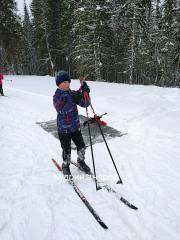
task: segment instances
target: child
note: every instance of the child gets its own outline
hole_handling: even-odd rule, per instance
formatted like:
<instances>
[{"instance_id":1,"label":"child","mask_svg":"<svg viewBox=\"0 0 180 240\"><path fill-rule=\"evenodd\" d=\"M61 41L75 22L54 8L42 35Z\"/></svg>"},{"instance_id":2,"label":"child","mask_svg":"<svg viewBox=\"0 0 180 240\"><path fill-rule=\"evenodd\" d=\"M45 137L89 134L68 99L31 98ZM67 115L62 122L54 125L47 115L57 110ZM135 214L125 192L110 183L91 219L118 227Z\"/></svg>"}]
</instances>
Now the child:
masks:
<instances>
[{"instance_id":1,"label":"child","mask_svg":"<svg viewBox=\"0 0 180 240\"><path fill-rule=\"evenodd\" d=\"M0 92L2 96L4 96L3 89L2 85L3 85L2 81L4 77L2 73L0 73Z\"/></svg>"},{"instance_id":2,"label":"child","mask_svg":"<svg viewBox=\"0 0 180 240\"><path fill-rule=\"evenodd\" d=\"M82 92L91 92L86 82L83 81L81 91L74 91L70 89L70 85L71 79L67 72L63 71L59 71L55 77L56 83L58 87L53 97L53 103L55 108L57 112L57 123L58 133L62 149L62 156L63 160L62 169L63 173L67 179L73 179L69 167L71 159L71 138L75 144L77 148L77 153L78 157L77 161L81 169L86 173L90 173L90 168L86 165L85 160L85 144L81 133L78 113L77 104L82 107L88 107L90 103L89 101L85 102L83 99L83 95Z\"/></svg>"}]
</instances>

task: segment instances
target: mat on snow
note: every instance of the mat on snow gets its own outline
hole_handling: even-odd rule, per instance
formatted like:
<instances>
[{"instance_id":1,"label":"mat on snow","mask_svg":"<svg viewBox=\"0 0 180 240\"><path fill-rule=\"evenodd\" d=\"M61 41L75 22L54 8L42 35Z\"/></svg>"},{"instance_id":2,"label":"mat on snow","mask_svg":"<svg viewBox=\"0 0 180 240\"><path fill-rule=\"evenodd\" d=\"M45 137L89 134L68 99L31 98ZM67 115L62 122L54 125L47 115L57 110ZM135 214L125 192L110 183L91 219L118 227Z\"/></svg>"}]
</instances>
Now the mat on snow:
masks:
<instances>
[{"instance_id":1,"label":"mat on snow","mask_svg":"<svg viewBox=\"0 0 180 240\"><path fill-rule=\"evenodd\" d=\"M50 133L55 137L59 139L58 137L56 120L50 120L52 121L41 122L37 122L37 124L41 126L44 130ZM128 133L124 133L113 128L108 126L101 126L102 129L105 137L107 140L116 137L120 137L127 134ZM94 124L90 124L92 139L92 144L103 142L103 139L98 126L96 123L92 123ZM89 139L88 128L87 123L85 127L84 128L83 124L87 119L87 118L81 115L79 115L80 125L81 123L81 129L84 140L87 147L90 146ZM73 142L71 147L75 149L75 146Z\"/></svg>"}]
</instances>

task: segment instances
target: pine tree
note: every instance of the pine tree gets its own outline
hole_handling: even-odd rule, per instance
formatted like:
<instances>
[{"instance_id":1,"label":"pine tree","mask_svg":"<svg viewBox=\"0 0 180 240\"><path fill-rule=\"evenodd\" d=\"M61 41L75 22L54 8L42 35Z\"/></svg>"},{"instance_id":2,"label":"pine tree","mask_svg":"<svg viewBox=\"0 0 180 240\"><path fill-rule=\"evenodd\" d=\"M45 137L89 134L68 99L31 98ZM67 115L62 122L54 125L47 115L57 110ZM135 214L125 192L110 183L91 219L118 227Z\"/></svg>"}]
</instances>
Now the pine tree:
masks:
<instances>
[{"instance_id":1,"label":"pine tree","mask_svg":"<svg viewBox=\"0 0 180 240\"><path fill-rule=\"evenodd\" d=\"M57 0L47 0L46 9L46 11L44 12L46 19L46 31L48 31L46 34L46 44L49 49L48 50L49 54L49 59L51 59L51 66L53 73L54 74L57 70L61 64L62 58L61 50L60 36L60 32L61 26L60 26L61 6L61 1Z\"/></svg>"},{"instance_id":2,"label":"pine tree","mask_svg":"<svg viewBox=\"0 0 180 240\"><path fill-rule=\"evenodd\" d=\"M26 4L24 4L24 16L23 25L22 44L22 58L23 70L23 74L27 74L32 75L30 74L35 74L36 70L37 63L35 54L35 50L33 44L33 29L32 24L27 8Z\"/></svg>"},{"instance_id":3,"label":"pine tree","mask_svg":"<svg viewBox=\"0 0 180 240\"><path fill-rule=\"evenodd\" d=\"M127 77L127 83L136 83L137 73L136 69L138 54L138 48L141 42L142 31L142 27L141 24L143 24L143 20L141 14L143 9L141 5L139 0L134 0L130 1L126 0L127 1L122 1L120 8L119 14L120 22L119 28L121 29L121 39L120 48L124 50L123 51L121 61L123 64L123 72Z\"/></svg>"},{"instance_id":4,"label":"pine tree","mask_svg":"<svg viewBox=\"0 0 180 240\"><path fill-rule=\"evenodd\" d=\"M9 70L16 71L17 69L18 59L17 53L17 49L19 44L21 31L20 19L17 15L16 10L17 12L16 5L16 4L14 0L5 0L7 1L0 0L0 46L1 52L0 50L1 56L1 60L3 60L4 61L0 63L5 67L6 71L11 71Z\"/></svg>"},{"instance_id":5,"label":"pine tree","mask_svg":"<svg viewBox=\"0 0 180 240\"><path fill-rule=\"evenodd\" d=\"M161 86L170 86L175 85L177 74L177 68L175 64L175 61L177 53L178 37L179 32L178 34L179 29L178 28L179 24L177 20L177 9L178 1L176 0L165 0L163 4L164 11L163 15L162 24L163 29L162 33L163 39L161 48L162 58L162 75L160 81Z\"/></svg>"},{"instance_id":6,"label":"pine tree","mask_svg":"<svg viewBox=\"0 0 180 240\"><path fill-rule=\"evenodd\" d=\"M38 74L49 74L49 60L47 52L46 38L45 31L45 24L44 13L46 10L44 7L45 3L46 5L46 0L45 1L45 2L42 0L33 0L31 4L32 18L33 16L32 20L34 32L35 43L34 45L36 50L38 62Z\"/></svg>"},{"instance_id":7,"label":"pine tree","mask_svg":"<svg viewBox=\"0 0 180 240\"><path fill-rule=\"evenodd\" d=\"M75 78L82 74L92 80L100 80L120 82L135 84L153 84L163 86L180 86L180 39L179 35L180 23L180 17L179 13L180 7L178 0L101 0L33 0L31 5L32 15L32 21L25 4L24 13L24 18L22 24L16 12L16 5L14 0L8 0L4 1L0 0L0 57L1 65L5 66L8 72L11 67L16 73L35 74L49 74L54 75L58 70L62 69L66 70Z\"/></svg>"},{"instance_id":8,"label":"pine tree","mask_svg":"<svg viewBox=\"0 0 180 240\"><path fill-rule=\"evenodd\" d=\"M73 47L73 33L72 29L73 19L73 12L76 6L76 1L72 0L61 0L60 3L60 8L58 20L58 38L59 49L57 53L58 60L57 69L64 69L69 72L73 77L74 71L71 55Z\"/></svg>"},{"instance_id":9,"label":"pine tree","mask_svg":"<svg viewBox=\"0 0 180 240\"><path fill-rule=\"evenodd\" d=\"M163 35L162 25L162 21L163 9L160 0L156 0L154 3L154 9L152 17L151 36L152 47L151 45L152 52L152 69L151 67L152 81L151 79L152 84L159 85L162 74L162 55L161 48L163 39L162 35Z\"/></svg>"},{"instance_id":10,"label":"pine tree","mask_svg":"<svg viewBox=\"0 0 180 240\"><path fill-rule=\"evenodd\" d=\"M175 57L173 62L175 74L175 77L174 81L173 86L179 86L180 88L180 13L179 15L180 9L180 2L177 1L176 6L176 8L174 8L175 27L174 26L175 43Z\"/></svg>"},{"instance_id":11,"label":"pine tree","mask_svg":"<svg viewBox=\"0 0 180 240\"><path fill-rule=\"evenodd\" d=\"M50 0L41 1L37 0L33 0L31 7L32 11L33 19L34 32L36 41L36 47L38 54L39 64L41 71L54 75L57 70L62 68L67 70L70 69L70 63L69 58L70 48L69 46L72 41L70 37L71 13L72 9L70 5L70 1Z\"/></svg>"},{"instance_id":12,"label":"pine tree","mask_svg":"<svg viewBox=\"0 0 180 240\"><path fill-rule=\"evenodd\" d=\"M152 21L153 8L152 1L150 0L143 0L138 3L138 8L140 12L139 25L138 43L137 45L136 64L135 69L136 67L136 79L135 83L138 84L151 84L151 83L153 76L154 68L153 70L152 57L152 53L153 55L152 49L153 43L151 39Z\"/></svg>"},{"instance_id":13,"label":"pine tree","mask_svg":"<svg viewBox=\"0 0 180 240\"><path fill-rule=\"evenodd\" d=\"M113 47L113 34L111 26L110 28L111 14L111 4L107 1L102 1L92 0L94 1L82 0L77 6L74 12L74 22L73 26L74 40L73 44L74 50L72 53L72 57L76 67L78 74L83 74L88 75L90 79L95 80L105 79L106 80L113 80L112 75L114 71L115 55Z\"/></svg>"}]
</instances>

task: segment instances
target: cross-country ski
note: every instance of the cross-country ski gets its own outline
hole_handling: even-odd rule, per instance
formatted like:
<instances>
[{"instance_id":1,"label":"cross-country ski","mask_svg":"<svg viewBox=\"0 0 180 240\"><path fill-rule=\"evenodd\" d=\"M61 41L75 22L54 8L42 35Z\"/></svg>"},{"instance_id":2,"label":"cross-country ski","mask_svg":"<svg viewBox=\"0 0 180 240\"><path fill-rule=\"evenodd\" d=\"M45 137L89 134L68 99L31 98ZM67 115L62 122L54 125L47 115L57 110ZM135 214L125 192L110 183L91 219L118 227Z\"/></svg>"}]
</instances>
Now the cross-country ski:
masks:
<instances>
[{"instance_id":1,"label":"cross-country ski","mask_svg":"<svg viewBox=\"0 0 180 240\"><path fill-rule=\"evenodd\" d=\"M72 186L74 190L77 194L81 200L85 205L91 213L96 220L104 229L108 229L108 228L98 215L91 205L88 201L87 199L82 192L78 187L76 183L75 183L73 179L69 179L71 180L67 180L70 185ZM52 159L53 162L59 171L62 172L62 167L59 165L55 159Z\"/></svg>"}]
</instances>

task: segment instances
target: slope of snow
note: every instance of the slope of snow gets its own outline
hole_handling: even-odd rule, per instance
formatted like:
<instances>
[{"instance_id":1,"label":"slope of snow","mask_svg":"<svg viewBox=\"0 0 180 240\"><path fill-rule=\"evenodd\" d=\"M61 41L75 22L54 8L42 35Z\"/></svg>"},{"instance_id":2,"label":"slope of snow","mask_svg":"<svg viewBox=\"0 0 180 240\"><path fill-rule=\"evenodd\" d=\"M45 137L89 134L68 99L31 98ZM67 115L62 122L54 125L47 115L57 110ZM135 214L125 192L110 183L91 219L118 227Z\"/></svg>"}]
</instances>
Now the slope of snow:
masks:
<instances>
[{"instance_id":1,"label":"slope of snow","mask_svg":"<svg viewBox=\"0 0 180 240\"><path fill-rule=\"evenodd\" d=\"M119 192L123 196L140 208L137 212L128 208L112 195L103 190L96 192L94 183L89 180L76 180L80 188L99 215L109 228L106 231L100 227L69 185L64 180L51 161L52 156L61 163L61 150L59 141L39 127L35 122L56 119L56 114L52 104L52 96L56 88L53 77L19 76L6 76L7 79L13 79L13 82L4 82L4 91L7 97L0 97L0 160L1 164L0 171L0 240L55 240L59 239L68 240L98 240L102 239L107 240L115 239L128 240L167 240L171 239L178 240L180 235L180 175L180 163L179 159L180 153L180 90L161 88L150 86L134 86L96 82L90 82L92 103L98 114L109 112L104 119L110 126L128 133L128 135L108 141L108 143L124 183L123 185L116 185L117 177L104 143L95 144L94 149L97 172L105 177L105 181ZM91 153L89 147L86 152L86 160L92 169ZM71 89L79 89L79 81L72 80ZM70 170L77 177L79 172L73 165ZM85 110L79 107L79 113L85 114ZM72 159L76 160L76 153L72 151Z\"/></svg>"}]
</instances>

